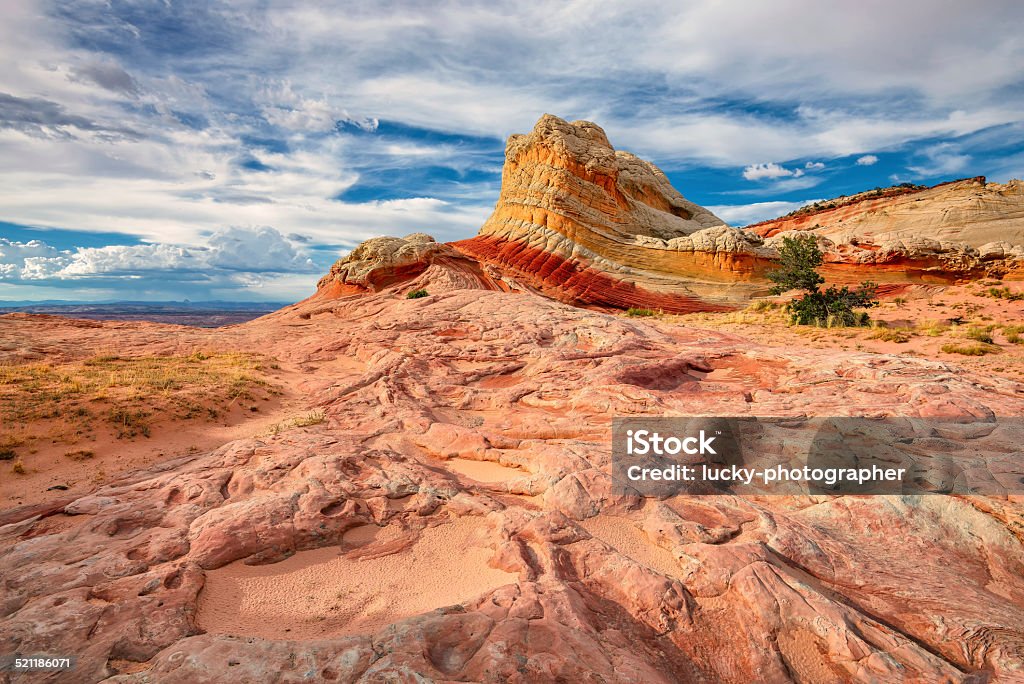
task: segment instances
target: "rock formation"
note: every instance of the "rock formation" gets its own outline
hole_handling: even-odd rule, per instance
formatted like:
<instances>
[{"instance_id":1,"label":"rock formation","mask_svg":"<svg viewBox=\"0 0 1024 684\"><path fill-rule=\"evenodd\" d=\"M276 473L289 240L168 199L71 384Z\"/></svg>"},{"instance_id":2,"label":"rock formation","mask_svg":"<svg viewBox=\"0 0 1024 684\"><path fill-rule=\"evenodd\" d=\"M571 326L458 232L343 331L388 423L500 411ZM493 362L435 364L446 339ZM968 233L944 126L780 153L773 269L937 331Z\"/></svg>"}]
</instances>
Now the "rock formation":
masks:
<instances>
[{"instance_id":1,"label":"rock formation","mask_svg":"<svg viewBox=\"0 0 1024 684\"><path fill-rule=\"evenodd\" d=\"M434 290L469 288L496 289L508 289L498 275L489 275L479 263L446 244L438 243L429 235L418 233L401 238L393 237L373 238L362 243L349 254L334 264L330 270L318 283L316 299L330 299L347 295L375 292L396 285L406 285L405 289L416 289L408 285L412 281L429 282Z\"/></svg>"},{"instance_id":2,"label":"rock formation","mask_svg":"<svg viewBox=\"0 0 1024 684\"><path fill-rule=\"evenodd\" d=\"M371 291L420 276L433 264L435 277L446 269L453 272L441 279L457 285L469 282L493 289L526 289L577 305L613 308L639 307L674 312L730 310L764 287L760 277L775 254L762 246L760 237L729 227L707 210L683 198L657 167L627 152L615 151L598 125L583 121L570 123L546 114L529 134L509 137L500 196L495 210L476 237L444 246L423 235L369 240L337 264L319 285L320 298Z\"/></svg>"},{"instance_id":3,"label":"rock formation","mask_svg":"<svg viewBox=\"0 0 1024 684\"><path fill-rule=\"evenodd\" d=\"M408 289L432 281L435 288L479 287L488 289L533 291L568 303L599 308L647 308L669 312L716 311L736 308L769 289L763 273L772 268L780 239L795 231L814 231L826 255L825 276L830 283L853 283L868 279L882 284L949 283L988 276L1024 278L1024 183L986 184L983 177L929 187L897 186L812 205L787 216L738 230L727 226L712 213L680 196L657 166L612 147L601 127L586 121L567 122L545 114L529 134L509 137L498 204L476 237L444 245L423 234L369 240L339 262L319 284L318 298L324 299L400 285Z\"/></svg>"},{"instance_id":4,"label":"rock formation","mask_svg":"<svg viewBox=\"0 0 1024 684\"><path fill-rule=\"evenodd\" d=\"M925 188L911 187L873 191L813 205L785 217L749 226L748 230L768 239L769 246L791 231L810 231L820 236L830 266L824 273L833 281L866 276L880 282L921 281L945 282L988 275L1024 277L1024 182L1017 180L1004 184L986 183L983 176Z\"/></svg>"},{"instance_id":5,"label":"rock formation","mask_svg":"<svg viewBox=\"0 0 1024 684\"><path fill-rule=\"evenodd\" d=\"M757 276L772 254L760 247L760 240L727 226L711 212L683 198L657 167L627 152L614 150L601 127L586 121L568 122L545 114L529 134L509 137L498 205L475 238L453 244L455 248L501 270L522 283L564 301L624 308L632 306L683 312L729 308L755 288L743 286Z\"/></svg>"},{"instance_id":6,"label":"rock formation","mask_svg":"<svg viewBox=\"0 0 1024 684\"><path fill-rule=\"evenodd\" d=\"M609 315L520 294L462 288L411 301L388 291L301 304L245 325L210 331L99 324L87 331L93 344L152 354L138 335L151 335L153 345L260 348L299 374L309 407L324 411L324 422L233 442L203 453L184 453L83 495L3 512L0 522L0 653L75 654L74 672L7 676L12 681L160 683L355 681L612 682L1015 681L1024 675L1024 508L1019 500L976 497L672 497L660 500L613 494L609 468L611 417L618 415L943 415L974 426L1024 411L1020 384L917 358L758 345L733 335ZM344 568L413 567L418 586L478 585L480 594L443 601L403 616L346 623L351 613L401 615L401 597L374 595L356 573L339 578L324 569L333 558ZM424 546L442 538L456 545L449 554L487 560L491 575L477 585L454 568L444 572ZM1024 437L1013 425L1002 431L965 431L966 447L1013 453ZM487 464L512 475L491 482L462 474L458 461ZM37 346L63 340L65 331L57 323L35 330ZM256 567L264 578L256 595L242 582ZM296 563L308 574L274 576Z\"/></svg>"}]
</instances>

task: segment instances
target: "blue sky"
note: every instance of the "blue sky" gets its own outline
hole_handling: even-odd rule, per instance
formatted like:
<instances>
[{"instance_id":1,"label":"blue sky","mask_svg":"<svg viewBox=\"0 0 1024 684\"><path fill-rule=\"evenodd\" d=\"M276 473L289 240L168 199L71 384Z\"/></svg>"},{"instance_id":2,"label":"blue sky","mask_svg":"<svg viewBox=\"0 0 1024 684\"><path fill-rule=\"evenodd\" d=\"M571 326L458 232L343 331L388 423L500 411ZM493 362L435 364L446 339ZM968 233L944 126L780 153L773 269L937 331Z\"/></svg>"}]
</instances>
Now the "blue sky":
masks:
<instances>
[{"instance_id":1,"label":"blue sky","mask_svg":"<svg viewBox=\"0 0 1024 684\"><path fill-rule=\"evenodd\" d=\"M332 261L369 236L425 231L442 240L473 236L497 200L505 137L528 130L542 113L598 122L614 144L659 164L682 193L737 226L785 213L806 202L900 182L931 183L978 174L999 182L1024 175L1024 3L996 0L982 4L930 1L835 3L789 0L768 3L670 2L312 2L132 0L0 1L0 300L182 299L291 300L307 296Z\"/></svg>"}]
</instances>

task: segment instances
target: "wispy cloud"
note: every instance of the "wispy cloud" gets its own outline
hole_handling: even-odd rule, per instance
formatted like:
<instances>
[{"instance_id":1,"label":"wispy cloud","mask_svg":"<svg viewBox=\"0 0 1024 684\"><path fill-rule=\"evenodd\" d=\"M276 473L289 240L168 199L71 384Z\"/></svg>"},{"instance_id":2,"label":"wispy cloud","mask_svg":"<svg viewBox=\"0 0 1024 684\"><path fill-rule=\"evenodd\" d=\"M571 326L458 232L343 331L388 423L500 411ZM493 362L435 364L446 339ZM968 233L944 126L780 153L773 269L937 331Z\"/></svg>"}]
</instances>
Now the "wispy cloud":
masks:
<instances>
[{"instance_id":1,"label":"wispy cloud","mask_svg":"<svg viewBox=\"0 0 1024 684\"><path fill-rule=\"evenodd\" d=\"M877 163L880 159L875 155L869 154L857 158L856 163L859 166L871 166Z\"/></svg>"},{"instance_id":2,"label":"wispy cloud","mask_svg":"<svg viewBox=\"0 0 1024 684\"><path fill-rule=\"evenodd\" d=\"M919 155L923 161L919 164L909 166L908 169L919 177L929 177L948 174L958 173L965 169L971 158L969 154L963 154L958 146L952 143L941 143L924 148Z\"/></svg>"}]
</instances>

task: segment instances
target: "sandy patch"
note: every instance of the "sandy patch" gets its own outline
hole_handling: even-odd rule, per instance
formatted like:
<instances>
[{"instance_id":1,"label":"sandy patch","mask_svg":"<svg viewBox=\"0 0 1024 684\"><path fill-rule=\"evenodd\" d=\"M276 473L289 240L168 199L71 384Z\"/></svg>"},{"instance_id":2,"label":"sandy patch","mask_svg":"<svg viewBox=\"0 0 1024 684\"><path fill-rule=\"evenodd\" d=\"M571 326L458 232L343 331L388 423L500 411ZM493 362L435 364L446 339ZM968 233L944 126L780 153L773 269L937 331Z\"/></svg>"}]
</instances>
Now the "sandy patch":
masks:
<instances>
[{"instance_id":1,"label":"sandy patch","mask_svg":"<svg viewBox=\"0 0 1024 684\"><path fill-rule=\"evenodd\" d=\"M881 306L868 310L872 319L890 331L906 333L895 338L873 328L849 328L823 329L810 326L788 326L786 316L781 310L691 314L680 316L667 316L654 324L684 325L689 328L705 328L737 334L751 341L784 348L856 351L921 357L955 364L986 375L993 374L1019 381L1024 378L1024 343L1019 332L1011 336L1024 318L1024 299L1009 299L990 296L992 288L1016 297L1024 294L1024 283L986 281L957 286L908 286L900 295L882 298ZM771 386L777 379L761 377L756 368L735 368L732 377L719 372L723 363L717 359L714 371L706 375L690 371L703 382L728 383L753 377L760 386ZM983 327L990 332L994 345L988 355L970 356L942 350L947 345L971 345L970 330Z\"/></svg>"},{"instance_id":2,"label":"sandy patch","mask_svg":"<svg viewBox=\"0 0 1024 684\"><path fill-rule=\"evenodd\" d=\"M583 521L581 525L592 535L610 546L620 553L645 566L662 574L680 579L682 574L678 563L673 554L650 541L636 522L623 517L604 515L599 515Z\"/></svg>"},{"instance_id":3,"label":"sandy patch","mask_svg":"<svg viewBox=\"0 0 1024 684\"><path fill-rule=\"evenodd\" d=\"M139 436L129 439L118 439L102 421L97 421L97 433L91 438L70 444L54 440L36 443L30 451L18 446L15 450L24 463L26 472L22 475L10 475L11 461L0 461L0 507L9 507L52 500L72 493L85 494L123 474L150 467L164 461L214 449L230 441L252 437L266 432L271 426L296 413L299 402L289 393L285 396L252 403L259 406L259 412L250 411L244 406L236 405L225 411L217 421L198 419L187 421L161 420L152 424L150 437ZM0 428L0 440L6 435Z\"/></svg>"},{"instance_id":4,"label":"sandy patch","mask_svg":"<svg viewBox=\"0 0 1024 684\"><path fill-rule=\"evenodd\" d=\"M479 482L489 483L504 482L521 477L529 474L524 471L514 468L505 466L489 461L478 461L456 457L446 460L445 464L447 468Z\"/></svg>"},{"instance_id":5,"label":"sandy patch","mask_svg":"<svg viewBox=\"0 0 1024 684\"><path fill-rule=\"evenodd\" d=\"M197 624L207 632L266 638L305 640L373 632L397 621L441 607L458 604L517 580L517 575L489 567L487 563L493 552L476 545L482 522L479 518L465 518L424 530L415 542L399 552L380 557L356 553L340 554L337 547L305 551L277 564L250 567L238 562L207 573L206 584L199 597ZM380 541L386 532L375 533L371 525L346 534L345 545Z\"/></svg>"}]
</instances>

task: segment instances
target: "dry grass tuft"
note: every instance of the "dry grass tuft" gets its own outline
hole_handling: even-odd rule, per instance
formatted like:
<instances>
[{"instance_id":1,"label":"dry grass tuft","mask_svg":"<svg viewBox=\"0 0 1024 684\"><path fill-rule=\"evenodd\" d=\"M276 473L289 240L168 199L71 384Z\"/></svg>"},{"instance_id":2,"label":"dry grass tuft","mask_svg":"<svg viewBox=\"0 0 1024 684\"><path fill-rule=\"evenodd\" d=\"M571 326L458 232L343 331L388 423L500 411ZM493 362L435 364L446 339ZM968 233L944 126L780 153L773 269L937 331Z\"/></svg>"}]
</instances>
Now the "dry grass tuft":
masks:
<instances>
[{"instance_id":1,"label":"dry grass tuft","mask_svg":"<svg viewBox=\"0 0 1024 684\"><path fill-rule=\"evenodd\" d=\"M129 439L149 434L154 419L186 420L201 417L213 420L237 401L268 397L279 392L263 378L264 358L259 354L197 352L186 356L124 357L112 354L98 355L78 362L0 364L0 423L20 431L24 443L45 439L72 444L109 426L119 438Z\"/></svg>"},{"instance_id":2,"label":"dry grass tuft","mask_svg":"<svg viewBox=\"0 0 1024 684\"><path fill-rule=\"evenodd\" d=\"M294 417L271 425L267 430L267 434L274 436L285 430L298 427L307 427L323 423L326 419L325 413L321 408L310 412L304 415Z\"/></svg>"},{"instance_id":3,"label":"dry grass tuft","mask_svg":"<svg viewBox=\"0 0 1024 684\"><path fill-rule=\"evenodd\" d=\"M1002 332L1005 337L1007 342L1013 344L1021 344L1024 340L1022 336L1024 333L1024 325L1004 325L1002 328Z\"/></svg>"},{"instance_id":4,"label":"dry grass tuft","mask_svg":"<svg viewBox=\"0 0 1024 684\"><path fill-rule=\"evenodd\" d=\"M877 327L872 333L868 335L868 339L875 339L886 342L903 343L909 342L914 333L909 328L895 328Z\"/></svg>"},{"instance_id":5,"label":"dry grass tuft","mask_svg":"<svg viewBox=\"0 0 1024 684\"><path fill-rule=\"evenodd\" d=\"M941 351L945 353L956 354L971 356L981 356L994 353L998 353L1000 350L998 346L982 342L976 342L971 344L958 344L952 343L946 344L941 347Z\"/></svg>"},{"instance_id":6,"label":"dry grass tuft","mask_svg":"<svg viewBox=\"0 0 1024 684\"><path fill-rule=\"evenodd\" d=\"M937 337L942 335L950 330L950 326L946 323L935 320L929 320L916 327L916 331L921 334L930 337Z\"/></svg>"},{"instance_id":7,"label":"dry grass tuft","mask_svg":"<svg viewBox=\"0 0 1024 684\"><path fill-rule=\"evenodd\" d=\"M992 330L993 330L995 326L976 326L972 325L964 332L964 336L969 339L987 344L993 344Z\"/></svg>"}]
</instances>

